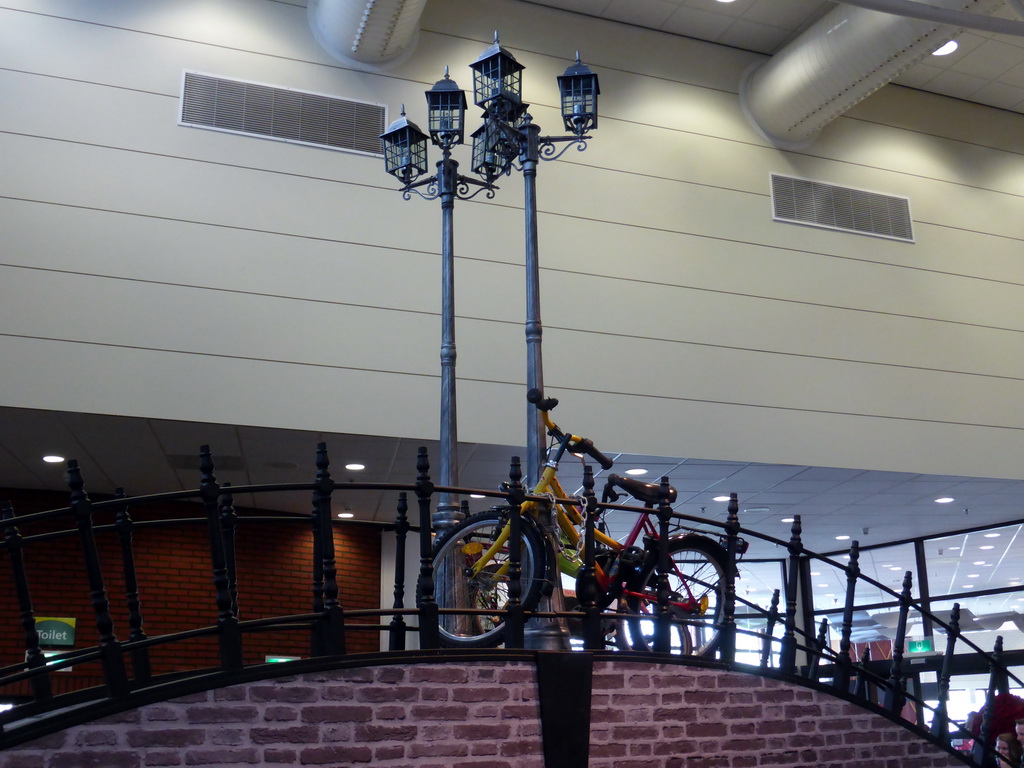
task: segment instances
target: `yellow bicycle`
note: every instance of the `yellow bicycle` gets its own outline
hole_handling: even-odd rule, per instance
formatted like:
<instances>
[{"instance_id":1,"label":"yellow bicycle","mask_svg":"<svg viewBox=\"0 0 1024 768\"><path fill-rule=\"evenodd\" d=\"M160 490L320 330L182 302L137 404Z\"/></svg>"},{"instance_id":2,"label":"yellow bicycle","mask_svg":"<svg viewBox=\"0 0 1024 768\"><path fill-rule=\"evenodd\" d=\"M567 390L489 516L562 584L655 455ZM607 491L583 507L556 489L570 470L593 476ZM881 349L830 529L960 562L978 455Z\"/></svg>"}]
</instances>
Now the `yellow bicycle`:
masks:
<instances>
[{"instance_id":1,"label":"yellow bicycle","mask_svg":"<svg viewBox=\"0 0 1024 768\"><path fill-rule=\"evenodd\" d=\"M469 518L440 538L434 549L435 598L441 611L440 630L442 644L455 647L483 647L500 645L504 639L505 610L509 600L510 546L510 507L498 507ZM546 589L549 594L559 573L578 579L583 564L582 503L566 494L557 477L559 464L566 453L595 460L605 471L614 465L589 439L562 431L549 417L558 401L531 389L527 398L541 411L551 441L543 471L531 495L545 500L527 500L521 505L520 600L527 611L535 608ZM657 598L659 531L653 508L661 499L662 487L612 474L606 477L603 502L616 502L620 489L645 505L627 535L620 540L610 537L600 519L595 530L597 583L600 591L599 605L607 612L607 640L623 651L652 649ZM669 537L669 611L673 618L672 649L674 653L702 655L712 652L717 643L719 614L723 599L726 552L722 544L707 536L682 527ZM542 515L552 515L552 548L545 545ZM676 499L676 490L669 488L669 503ZM554 562L549 562L549 550L555 553Z\"/></svg>"}]
</instances>

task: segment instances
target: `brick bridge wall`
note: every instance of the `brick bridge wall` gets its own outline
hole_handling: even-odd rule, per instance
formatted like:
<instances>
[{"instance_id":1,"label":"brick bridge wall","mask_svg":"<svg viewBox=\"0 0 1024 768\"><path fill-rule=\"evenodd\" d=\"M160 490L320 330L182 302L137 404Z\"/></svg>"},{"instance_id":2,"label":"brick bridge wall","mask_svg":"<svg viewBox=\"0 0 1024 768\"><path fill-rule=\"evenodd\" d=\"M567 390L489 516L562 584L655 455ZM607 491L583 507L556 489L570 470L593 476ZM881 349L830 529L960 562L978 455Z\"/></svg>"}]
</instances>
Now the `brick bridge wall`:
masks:
<instances>
[{"instance_id":1,"label":"brick bridge wall","mask_svg":"<svg viewBox=\"0 0 1024 768\"><path fill-rule=\"evenodd\" d=\"M401 666L375 666L298 675L236 685L150 705L67 730L0 752L1 768L154 768L158 766L263 767L354 766L437 768L544 768L536 697L536 666L529 661L446 663L427 661ZM741 768L749 766L814 766L818 768L945 768L965 765L892 721L822 692L763 677L708 668L598 659L594 664L591 724L591 768Z\"/></svg>"}]
</instances>

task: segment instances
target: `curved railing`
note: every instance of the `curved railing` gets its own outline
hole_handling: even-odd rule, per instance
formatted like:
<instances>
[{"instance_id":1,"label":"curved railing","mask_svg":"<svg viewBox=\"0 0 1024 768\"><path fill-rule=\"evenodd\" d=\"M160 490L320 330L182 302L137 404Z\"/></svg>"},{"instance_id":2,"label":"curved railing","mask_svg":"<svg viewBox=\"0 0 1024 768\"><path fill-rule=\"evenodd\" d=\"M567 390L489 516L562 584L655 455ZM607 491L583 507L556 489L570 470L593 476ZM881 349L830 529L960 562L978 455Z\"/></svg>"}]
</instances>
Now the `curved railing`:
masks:
<instances>
[{"instance_id":1,"label":"curved railing","mask_svg":"<svg viewBox=\"0 0 1024 768\"><path fill-rule=\"evenodd\" d=\"M311 483L234 486L218 484L209 448L203 446L199 458L199 486L195 490L91 501L76 461L68 462L69 506L20 516L9 502L3 505L3 548L10 563L19 623L0 632L23 634L25 660L0 668L0 695L18 702L0 715L0 750L65 726L69 710L80 720L151 701L170 698L207 680L223 684L252 674L267 661L247 654L247 644L261 634L287 634L306 646L305 658L346 661L356 654L377 651L383 634L389 652L405 652L411 635L425 653L439 648L439 607L434 600L430 519L437 493L482 494L509 505L528 497L518 483L518 460L513 460L513 481L502 492L433 486L425 449L420 449L415 480L408 484L338 482L331 478L326 445L318 445L315 477ZM1006 692L1011 676L1002 661L1001 637L989 654L960 633L957 605L948 624L932 615L931 622L945 631L947 642L939 677L939 704L934 710L907 689L903 654L910 611L925 613L912 598L912 574L909 570L898 593L860 573L858 544L854 541L845 564L805 549L798 517L787 542L741 527L737 495L732 494L727 521L719 523L672 511L667 491L656 509L597 502L588 468L581 497L560 501L586 507L583 567L579 580L579 611L539 612L512 605L506 617L508 648L519 647L523 623L534 617L570 619L580 628L583 650L605 650L602 627L617 616L598 609L594 579L593 525L607 511L657 515L663 543L681 529L718 537L727 554L718 626L717 662L735 670L774 675L826 689L896 719L908 703L931 714L929 726L906 722L924 738L951 750L950 737L970 737L961 724L951 722L946 711L955 647L962 643L990 670L989 703L970 761L981 766L991 760L991 715L997 694ZM213 623L152 637L146 635L134 540L143 530L203 526L209 561ZM393 607L380 609L375 591L371 607L343 606L344 573L350 580L356 574L335 550L334 495L361 491L394 493L395 578ZM304 526L309 543L307 610L242 619L238 600L275 582L273 571L240 582L235 536L241 526ZM96 645L47 657L39 634L29 566L54 543L74 536L98 636ZM897 631L888 663L853 657L851 639L855 589L859 581L889 595L900 608ZM785 580L766 609L737 595L735 578L742 565L743 541L752 537L785 548ZM809 596L799 577L811 561L821 561L846 573L847 587L837 649L827 642L828 620L814 627ZM239 514L233 500L241 494L311 493L311 515ZM215 653L203 664L154 671L152 656L199 643L215 643ZM117 637L104 571L117 571L128 628L127 640ZM197 503L202 515L142 520L147 509L185 501ZM406 595L405 551L415 527L419 559L414 602ZM760 649L758 664L737 661L737 636L754 636ZM61 679L62 670L86 665L100 670L71 686ZM656 622L673 622L664 594ZM81 587L69 571L67 585ZM72 568L72 563L50 563L50 567Z\"/></svg>"}]
</instances>

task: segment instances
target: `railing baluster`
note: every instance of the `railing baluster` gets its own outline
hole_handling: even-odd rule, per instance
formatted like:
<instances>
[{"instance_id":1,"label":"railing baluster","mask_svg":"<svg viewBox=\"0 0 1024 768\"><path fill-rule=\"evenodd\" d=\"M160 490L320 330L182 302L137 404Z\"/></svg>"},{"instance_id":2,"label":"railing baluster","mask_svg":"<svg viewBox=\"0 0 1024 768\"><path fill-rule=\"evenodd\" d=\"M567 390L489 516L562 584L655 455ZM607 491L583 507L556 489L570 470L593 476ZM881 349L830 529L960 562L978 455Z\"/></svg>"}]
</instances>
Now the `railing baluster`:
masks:
<instances>
[{"instance_id":1,"label":"railing baluster","mask_svg":"<svg viewBox=\"0 0 1024 768\"><path fill-rule=\"evenodd\" d=\"M814 680L817 678L817 672L824 650L827 646L828 621L826 617L820 621L819 630L814 642L814 646L815 652L811 655L805 676L809 679Z\"/></svg>"},{"instance_id":2,"label":"railing baluster","mask_svg":"<svg viewBox=\"0 0 1024 768\"><path fill-rule=\"evenodd\" d=\"M736 638L735 605L736 601L736 584L738 540L740 525L738 516L739 506L737 493L730 493L726 526L726 566L722 622L719 632L720 642L720 658L727 662L735 662Z\"/></svg>"},{"instance_id":3,"label":"railing baluster","mask_svg":"<svg viewBox=\"0 0 1024 768\"><path fill-rule=\"evenodd\" d=\"M320 442L317 446L316 464L317 468L314 501L315 514L320 532L321 571L323 579L323 617L320 623L322 638L321 647L326 655L342 655L346 653L345 625L344 611L339 598L333 524L332 499L334 484L329 471L329 459L326 443Z\"/></svg>"},{"instance_id":4,"label":"railing baluster","mask_svg":"<svg viewBox=\"0 0 1024 768\"><path fill-rule=\"evenodd\" d=\"M913 578L911 571L906 571L903 582L899 608L897 629L892 648L892 662L884 699L883 706L894 714L901 710L906 700L904 688L905 682L902 671L902 665Z\"/></svg>"},{"instance_id":5,"label":"railing baluster","mask_svg":"<svg viewBox=\"0 0 1024 768\"><path fill-rule=\"evenodd\" d=\"M949 627L947 631L946 646L938 682L939 696L931 727L931 733L939 739L945 741L949 736L949 725L947 708L953 657L956 643L959 635L960 603L954 603L950 616Z\"/></svg>"},{"instance_id":6,"label":"railing baluster","mask_svg":"<svg viewBox=\"0 0 1024 768\"><path fill-rule=\"evenodd\" d=\"M404 609L406 539L410 526L407 515L408 507L406 492L400 492L396 511L395 532L396 537L395 548L395 576L393 609L396 611L389 626L389 651L403 651L406 647L406 626L403 615L398 612Z\"/></svg>"},{"instance_id":7,"label":"railing baluster","mask_svg":"<svg viewBox=\"0 0 1024 768\"><path fill-rule=\"evenodd\" d=\"M998 669L1002 652L1003 636L997 636L995 644L993 657L990 661L990 675L985 704L982 711L982 718L979 737L975 739L972 751L972 758L978 766L995 766L995 761L993 748L996 736L993 732L994 711L999 685L999 678L1001 674Z\"/></svg>"},{"instance_id":8,"label":"railing baluster","mask_svg":"<svg viewBox=\"0 0 1024 768\"><path fill-rule=\"evenodd\" d=\"M129 513L129 503L119 506L115 518L115 527L120 541L125 588L126 607L128 611L130 632L129 640L133 642L145 640L147 636L143 629L143 620L133 547L133 522ZM147 647L134 648L131 652L133 676L136 680L145 681L151 677L151 665ZM121 499L126 498L123 488L116 488L115 497Z\"/></svg>"},{"instance_id":9,"label":"railing baluster","mask_svg":"<svg viewBox=\"0 0 1024 768\"><path fill-rule=\"evenodd\" d=\"M833 684L835 688L844 692L849 692L851 672L851 641L854 606L857 582L860 576L859 559L859 541L855 540L851 543L850 554L850 559L846 569L847 579L839 652Z\"/></svg>"},{"instance_id":10,"label":"railing baluster","mask_svg":"<svg viewBox=\"0 0 1024 768\"><path fill-rule=\"evenodd\" d=\"M797 514L791 528L791 537L788 543L789 557L785 588L786 592L786 605L785 630L781 643L779 670L785 674L794 674L796 664L796 639L795 634L797 603L798 578L801 554L803 550L801 538L802 527L801 518Z\"/></svg>"},{"instance_id":11,"label":"railing baluster","mask_svg":"<svg viewBox=\"0 0 1024 768\"><path fill-rule=\"evenodd\" d=\"M522 473L520 457L512 456L510 464L507 502L509 506L509 523L510 533L507 545L509 552L508 590L507 612L505 622L505 643L507 648L523 648L525 644L525 610L522 601L522 528L521 509L525 496L525 489L522 483ZM541 553L534 553L533 557L539 557Z\"/></svg>"},{"instance_id":12,"label":"railing baluster","mask_svg":"<svg viewBox=\"0 0 1024 768\"><path fill-rule=\"evenodd\" d=\"M584 469L583 487L584 491L584 550L583 565L578 578L578 592L577 597L584 613L583 626L584 650L601 650L605 646L601 630L602 624L601 611L597 603L600 593L596 572L595 557L596 553L595 538L595 524L598 513L596 496L594 492L593 468L587 464Z\"/></svg>"},{"instance_id":13,"label":"railing baluster","mask_svg":"<svg viewBox=\"0 0 1024 768\"><path fill-rule=\"evenodd\" d=\"M236 538L237 516L234 506L234 499L229 489L231 484L225 481L222 485L222 493L219 499L220 523L225 555L225 565L228 582L228 593L230 597L230 611L233 616L238 617L236 555Z\"/></svg>"},{"instance_id":14,"label":"railing baluster","mask_svg":"<svg viewBox=\"0 0 1024 768\"><path fill-rule=\"evenodd\" d=\"M670 527L672 508L669 502L671 492L667 477L662 477L660 482L659 501L657 512L659 524L658 555L656 570L657 577L656 586L657 603L655 621L653 651L660 653L669 653L671 649L672 616L669 606L671 593L668 573L671 569L669 550ZM680 631L686 631L685 627L681 627Z\"/></svg>"},{"instance_id":15,"label":"railing baluster","mask_svg":"<svg viewBox=\"0 0 1024 768\"><path fill-rule=\"evenodd\" d=\"M775 589L772 596L762 643L761 656L760 663L762 668L767 669L770 665L774 629L780 617L779 609L780 597L780 589Z\"/></svg>"},{"instance_id":16,"label":"railing baluster","mask_svg":"<svg viewBox=\"0 0 1024 768\"><path fill-rule=\"evenodd\" d=\"M206 515L217 616L218 638L221 667L225 670L240 670L243 666L242 639L237 617L232 614L229 583L222 532L220 526L218 505L220 487L214 474L214 465L209 445L202 445L200 451L200 495Z\"/></svg>"},{"instance_id":17,"label":"railing baluster","mask_svg":"<svg viewBox=\"0 0 1024 768\"><path fill-rule=\"evenodd\" d=\"M127 694L129 689L127 674L120 644L115 635L93 530L91 501L84 490L84 484L78 462L72 459L67 465L68 473L68 484L71 490L70 503L80 535L90 591L90 596L96 619L96 626L100 637L99 646L104 678L111 696L116 697Z\"/></svg>"},{"instance_id":18,"label":"railing baluster","mask_svg":"<svg viewBox=\"0 0 1024 768\"><path fill-rule=\"evenodd\" d=\"M854 693L855 696L873 703L875 701L874 686L868 677L867 667L871 660L871 656L870 645L866 645L862 652L856 678Z\"/></svg>"},{"instance_id":19,"label":"railing baluster","mask_svg":"<svg viewBox=\"0 0 1024 768\"><path fill-rule=\"evenodd\" d=\"M36 628L23 551L24 542L19 530L14 524L15 515L13 507L9 502L4 502L2 508L2 518L5 522L4 537L12 567L26 651L26 667L30 669L45 668L45 657L40 649L40 639ZM52 698L52 688L49 672L42 672L31 679L34 699L38 702L47 701Z\"/></svg>"},{"instance_id":20,"label":"railing baluster","mask_svg":"<svg viewBox=\"0 0 1024 768\"><path fill-rule=\"evenodd\" d=\"M435 601L433 568L432 564L431 505L434 486L429 477L429 463L426 447L419 447L417 459L417 467L416 492L419 510L420 568L417 583L417 605L419 613L420 648L425 649L436 649L440 646L438 605Z\"/></svg>"}]
</instances>

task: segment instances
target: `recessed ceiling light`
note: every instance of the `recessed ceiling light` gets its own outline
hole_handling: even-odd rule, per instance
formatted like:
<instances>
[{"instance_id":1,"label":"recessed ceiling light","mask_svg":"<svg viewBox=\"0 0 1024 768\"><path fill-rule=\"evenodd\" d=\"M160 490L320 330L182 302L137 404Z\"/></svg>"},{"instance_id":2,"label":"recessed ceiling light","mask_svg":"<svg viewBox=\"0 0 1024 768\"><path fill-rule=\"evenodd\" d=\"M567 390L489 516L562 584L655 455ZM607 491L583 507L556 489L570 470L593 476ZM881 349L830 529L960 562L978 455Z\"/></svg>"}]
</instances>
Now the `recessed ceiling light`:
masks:
<instances>
[{"instance_id":1,"label":"recessed ceiling light","mask_svg":"<svg viewBox=\"0 0 1024 768\"><path fill-rule=\"evenodd\" d=\"M819 576L820 574L821 573L816 571L810 573L810 576Z\"/></svg>"},{"instance_id":2,"label":"recessed ceiling light","mask_svg":"<svg viewBox=\"0 0 1024 768\"><path fill-rule=\"evenodd\" d=\"M641 468L634 468L625 470L625 474L630 475L643 475L648 473L648 470Z\"/></svg>"},{"instance_id":3,"label":"recessed ceiling light","mask_svg":"<svg viewBox=\"0 0 1024 768\"><path fill-rule=\"evenodd\" d=\"M974 585L972 584L966 584L962 585L963 590L964 589L969 589L974 587Z\"/></svg>"},{"instance_id":4,"label":"recessed ceiling light","mask_svg":"<svg viewBox=\"0 0 1024 768\"><path fill-rule=\"evenodd\" d=\"M894 571L898 571L902 570L902 567L900 566L892 566L891 565L890 570Z\"/></svg>"},{"instance_id":5,"label":"recessed ceiling light","mask_svg":"<svg viewBox=\"0 0 1024 768\"><path fill-rule=\"evenodd\" d=\"M956 499L952 497L942 497L934 499L934 503L944 504L953 502Z\"/></svg>"},{"instance_id":6,"label":"recessed ceiling light","mask_svg":"<svg viewBox=\"0 0 1024 768\"><path fill-rule=\"evenodd\" d=\"M470 498L477 499L481 499L486 498L484 495L478 494L470 494Z\"/></svg>"},{"instance_id":7,"label":"recessed ceiling light","mask_svg":"<svg viewBox=\"0 0 1024 768\"><path fill-rule=\"evenodd\" d=\"M720 496L713 497L713 501L720 502L722 502L729 501L731 497L729 496Z\"/></svg>"},{"instance_id":8,"label":"recessed ceiling light","mask_svg":"<svg viewBox=\"0 0 1024 768\"><path fill-rule=\"evenodd\" d=\"M339 512L337 515L338 518L343 519L348 519L354 517L354 513L350 512Z\"/></svg>"},{"instance_id":9,"label":"recessed ceiling light","mask_svg":"<svg viewBox=\"0 0 1024 768\"><path fill-rule=\"evenodd\" d=\"M934 51L933 51L932 55L939 56L943 56L951 54L958 48L958 44L956 40L951 40L946 43Z\"/></svg>"},{"instance_id":10,"label":"recessed ceiling light","mask_svg":"<svg viewBox=\"0 0 1024 768\"><path fill-rule=\"evenodd\" d=\"M819 587L822 588L826 588L830 585L826 583L821 583L816 585Z\"/></svg>"},{"instance_id":11,"label":"recessed ceiling light","mask_svg":"<svg viewBox=\"0 0 1024 768\"><path fill-rule=\"evenodd\" d=\"M973 579L980 578L980 574L969 574L967 577L971 579Z\"/></svg>"},{"instance_id":12,"label":"recessed ceiling light","mask_svg":"<svg viewBox=\"0 0 1024 768\"><path fill-rule=\"evenodd\" d=\"M850 539L850 535L837 535L839 536L835 536L836 540L846 540Z\"/></svg>"},{"instance_id":13,"label":"recessed ceiling light","mask_svg":"<svg viewBox=\"0 0 1024 768\"><path fill-rule=\"evenodd\" d=\"M795 522L795 518L791 517L785 517L787 518L782 518L780 521L784 523L791 523Z\"/></svg>"},{"instance_id":14,"label":"recessed ceiling light","mask_svg":"<svg viewBox=\"0 0 1024 768\"><path fill-rule=\"evenodd\" d=\"M986 565L986 561L975 561L971 564L981 566Z\"/></svg>"},{"instance_id":15,"label":"recessed ceiling light","mask_svg":"<svg viewBox=\"0 0 1024 768\"><path fill-rule=\"evenodd\" d=\"M979 550L989 550L994 549L994 545L981 545L983 546L979 546Z\"/></svg>"},{"instance_id":16,"label":"recessed ceiling light","mask_svg":"<svg viewBox=\"0 0 1024 768\"><path fill-rule=\"evenodd\" d=\"M65 457L58 455L47 455L42 457L42 460L47 463L61 463L65 461Z\"/></svg>"},{"instance_id":17,"label":"recessed ceiling light","mask_svg":"<svg viewBox=\"0 0 1024 768\"><path fill-rule=\"evenodd\" d=\"M948 547L949 551L959 551L961 548L959 546L956 546L952 547Z\"/></svg>"},{"instance_id":18,"label":"recessed ceiling light","mask_svg":"<svg viewBox=\"0 0 1024 768\"><path fill-rule=\"evenodd\" d=\"M990 538L996 538L1001 536L1001 534L999 533L986 533L983 537Z\"/></svg>"},{"instance_id":19,"label":"recessed ceiling light","mask_svg":"<svg viewBox=\"0 0 1024 768\"><path fill-rule=\"evenodd\" d=\"M365 469L365 465L358 463L350 463L345 465L345 469L353 471L359 471Z\"/></svg>"}]
</instances>

